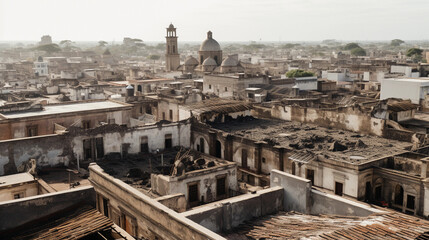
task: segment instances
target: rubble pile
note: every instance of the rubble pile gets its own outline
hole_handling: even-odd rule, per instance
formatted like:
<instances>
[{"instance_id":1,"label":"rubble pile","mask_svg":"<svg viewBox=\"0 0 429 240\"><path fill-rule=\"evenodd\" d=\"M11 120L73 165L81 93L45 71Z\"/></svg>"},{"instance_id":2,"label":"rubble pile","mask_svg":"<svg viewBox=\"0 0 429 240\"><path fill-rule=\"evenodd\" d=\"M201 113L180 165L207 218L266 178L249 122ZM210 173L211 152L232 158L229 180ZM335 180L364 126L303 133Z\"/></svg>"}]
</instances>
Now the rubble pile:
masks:
<instances>
[{"instance_id":1,"label":"rubble pile","mask_svg":"<svg viewBox=\"0 0 429 240\"><path fill-rule=\"evenodd\" d=\"M212 161L207 161L203 158L199 156L198 155L196 159L194 159L194 155L191 151L191 149L185 151L181 149L177 154L172 168L171 171L171 176L182 176L184 173L196 170L204 169L206 168L215 166L215 163Z\"/></svg>"},{"instance_id":2,"label":"rubble pile","mask_svg":"<svg viewBox=\"0 0 429 240\"><path fill-rule=\"evenodd\" d=\"M281 146L296 151L311 150L314 154L323 156L326 158L332 158L350 162L363 161L391 154L399 153L405 151L405 148L410 147L409 143L386 139L374 136L356 134L356 133L348 131L325 128L310 124L270 119L253 119L250 121L233 121L226 124L214 123L212 127L228 132L240 137L249 138L256 141L263 141L272 146ZM359 156L362 158L355 158Z\"/></svg>"}]
</instances>

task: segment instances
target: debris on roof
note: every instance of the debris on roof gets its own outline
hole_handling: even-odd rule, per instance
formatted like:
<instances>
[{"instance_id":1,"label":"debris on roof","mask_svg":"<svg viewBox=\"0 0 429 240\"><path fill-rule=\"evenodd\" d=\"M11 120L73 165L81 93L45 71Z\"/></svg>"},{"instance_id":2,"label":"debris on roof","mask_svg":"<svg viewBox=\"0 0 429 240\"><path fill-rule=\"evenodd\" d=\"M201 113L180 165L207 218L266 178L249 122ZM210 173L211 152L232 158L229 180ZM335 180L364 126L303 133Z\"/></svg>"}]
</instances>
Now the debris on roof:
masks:
<instances>
[{"instance_id":1,"label":"debris on roof","mask_svg":"<svg viewBox=\"0 0 429 240\"><path fill-rule=\"evenodd\" d=\"M332 215L319 215L315 216L294 212L279 212L279 213L261 218L254 221L243 224L226 234L226 239L325 239L413 239L429 231L429 221L397 212L390 212L382 214L376 214L365 217L344 216Z\"/></svg>"}]
</instances>

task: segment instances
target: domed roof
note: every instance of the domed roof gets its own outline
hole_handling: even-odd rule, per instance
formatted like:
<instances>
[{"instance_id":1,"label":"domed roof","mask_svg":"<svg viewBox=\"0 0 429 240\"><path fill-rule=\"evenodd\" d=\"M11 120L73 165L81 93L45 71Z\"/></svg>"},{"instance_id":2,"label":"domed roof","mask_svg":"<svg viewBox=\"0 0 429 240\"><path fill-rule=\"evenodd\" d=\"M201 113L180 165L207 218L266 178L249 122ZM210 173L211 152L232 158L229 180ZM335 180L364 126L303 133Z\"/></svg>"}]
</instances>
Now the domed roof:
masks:
<instances>
[{"instance_id":1,"label":"domed roof","mask_svg":"<svg viewBox=\"0 0 429 240\"><path fill-rule=\"evenodd\" d=\"M221 50L220 46L218 42L212 38L212 33L210 30L207 34L207 39L203 41L203 42L200 47L199 51L221 51Z\"/></svg>"},{"instance_id":2,"label":"domed roof","mask_svg":"<svg viewBox=\"0 0 429 240\"><path fill-rule=\"evenodd\" d=\"M169 28L174 28L174 25L171 23L169 26Z\"/></svg>"},{"instance_id":3,"label":"domed roof","mask_svg":"<svg viewBox=\"0 0 429 240\"><path fill-rule=\"evenodd\" d=\"M238 65L238 62L235 57L232 56L228 56L226 59L225 58L221 64L222 67L234 67Z\"/></svg>"},{"instance_id":4,"label":"domed roof","mask_svg":"<svg viewBox=\"0 0 429 240\"><path fill-rule=\"evenodd\" d=\"M213 58L209 57L205 59L202 65L205 66L217 66L217 64L215 60Z\"/></svg>"},{"instance_id":5,"label":"domed roof","mask_svg":"<svg viewBox=\"0 0 429 240\"><path fill-rule=\"evenodd\" d=\"M188 56L185 60L184 66L185 65L190 66L194 65L198 65L199 63L197 59L192 56Z\"/></svg>"}]
</instances>

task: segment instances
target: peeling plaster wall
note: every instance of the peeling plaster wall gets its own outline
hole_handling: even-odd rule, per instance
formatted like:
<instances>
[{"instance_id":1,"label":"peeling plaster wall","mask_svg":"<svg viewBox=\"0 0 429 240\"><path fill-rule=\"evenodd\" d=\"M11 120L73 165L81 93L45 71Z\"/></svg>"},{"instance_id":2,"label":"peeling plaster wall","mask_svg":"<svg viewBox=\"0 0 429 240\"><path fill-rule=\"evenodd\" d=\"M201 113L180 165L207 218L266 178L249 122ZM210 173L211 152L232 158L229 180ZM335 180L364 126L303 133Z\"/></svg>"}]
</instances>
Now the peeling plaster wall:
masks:
<instances>
[{"instance_id":1,"label":"peeling plaster wall","mask_svg":"<svg viewBox=\"0 0 429 240\"><path fill-rule=\"evenodd\" d=\"M383 213L384 211L369 207L363 204L340 197L335 195L324 193L314 189L311 189L311 214L317 215L320 214L329 214L347 216L356 216L365 217L370 215L374 213Z\"/></svg>"},{"instance_id":2,"label":"peeling plaster wall","mask_svg":"<svg viewBox=\"0 0 429 240\"><path fill-rule=\"evenodd\" d=\"M307 214L310 212L310 196L311 184L310 180L309 180L280 171L276 170L272 170L270 177L270 186L273 187L277 186L282 188L284 192L283 205L284 211L296 211Z\"/></svg>"},{"instance_id":3,"label":"peeling plaster wall","mask_svg":"<svg viewBox=\"0 0 429 240\"><path fill-rule=\"evenodd\" d=\"M83 140L93 138L103 137L104 151L105 155L112 152L122 152L121 150L122 144L129 144L128 153L140 153L140 146L142 137L148 137L148 143L149 151L153 152L159 149L161 150L165 148L165 134L172 134L172 146L181 146L186 148L190 148L190 133L191 123L174 123L167 125L163 125L159 127L156 125L137 128L127 132L118 132L99 134L91 136L78 136L73 139L72 143L74 155L76 159L84 159L83 146Z\"/></svg>"},{"instance_id":4,"label":"peeling plaster wall","mask_svg":"<svg viewBox=\"0 0 429 240\"><path fill-rule=\"evenodd\" d=\"M68 114L63 114L53 115L38 117L34 117L19 119L11 119L10 122L0 123L0 140L5 140L13 138L23 138L27 136L27 126L37 126L37 132L39 136L44 135L54 134L55 126L56 123L61 125L67 127L82 121L90 121L90 127L96 126L99 122L103 122L107 123L110 119L114 119L115 123L119 125L125 124L129 126L130 120L130 111L120 110L122 111L117 111L98 113L77 113L72 115ZM6 132L10 132L10 134L5 134ZM2 132L4 128L5 133Z\"/></svg>"},{"instance_id":5,"label":"peeling plaster wall","mask_svg":"<svg viewBox=\"0 0 429 240\"><path fill-rule=\"evenodd\" d=\"M358 109L353 109L352 107L335 109L328 109L306 108L295 106L286 106L276 105L271 108L271 117L289 121L293 121L316 124L322 127L329 127L357 132L379 136L383 136L384 124L384 119L372 118L369 114L363 113ZM256 107L252 112L257 118L260 115L266 115L266 108L260 107Z\"/></svg>"},{"instance_id":6,"label":"peeling plaster wall","mask_svg":"<svg viewBox=\"0 0 429 240\"><path fill-rule=\"evenodd\" d=\"M11 229L50 215L70 207L78 203L84 203L95 207L95 193L92 185L75 189L35 196L0 203L0 227L0 232L4 230Z\"/></svg>"},{"instance_id":7,"label":"peeling plaster wall","mask_svg":"<svg viewBox=\"0 0 429 240\"><path fill-rule=\"evenodd\" d=\"M215 201L218 197L216 191L217 177L226 176L226 183L228 188L227 193L229 197L229 190L238 191L236 164L233 165L221 166L208 169L200 170L188 173L184 176L176 177L152 174L151 177L152 187L153 191L163 195L169 195L179 193L184 194L186 199L188 199L188 184L198 182L198 187L199 198L202 202L203 198L205 203Z\"/></svg>"},{"instance_id":8,"label":"peeling plaster wall","mask_svg":"<svg viewBox=\"0 0 429 240\"><path fill-rule=\"evenodd\" d=\"M265 216L269 214L273 214L283 209L283 189L279 187L274 187L258 191L254 194L246 194L213 203L182 213L181 215L186 217L199 224L215 232L227 231L238 226L246 221Z\"/></svg>"},{"instance_id":9,"label":"peeling plaster wall","mask_svg":"<svg viewBox=\"0 0 429 240\"><path fill-rule=\"evenodd\" d=\"M16 173L19 166L30 159L36 159L37 163L37 166L51 166L64 165L68 166L70 158L66 156L62 156L64 148L67 144L67 141L65 137L60 135L47 135L49 136L34 137L15 140L0 141L0 175L11 174Z\"/></svg>"},{"instance_id":10,"label":"peeling plaster wall","mask_svg":"<svg viewBox=\"0 0 429 240\"><path fill-rule=\"evenodd\" d=\"M83 140L98 137L103 137L104 151L105 154L112 152L121 152L122 144L129 144L128 153L136 153L140 152L141 137L148 136L149 151L153 152L159 149L165 149L165 134L172 134L172 142L173 146L182 146L186 148L190 148L190 133L191 123L173 123L171 124L146 126L122 131L109 132L92 135L88 135L84 133L76 136L71 136L70 134L58 135L49 135L0 141L0 175L11 174L16 173L19 166L30 159L36 159L38 166L68 166L71 159L84 159Z\"/></svg>"},{"instance_id":11,"label":"peeling plaster wall","mask_svg":"<svg viewBox=\"0 0 429 240\"><path fill-rule=\"evenodd\" d=\"M207 138L207 136L202 136L204 135L200 134L195 133L194 136L195 141L194 141L193 145L193 149L197 151L198 151L198 145L200 145L200 139L203 138L204 142L204 152L205 154L209 154L209 150L210 150ZM201 145L200 148L201 150Z\"/></svg>"},{"instance_id":12,"label":"peeling plaster wall","mask_svg":"<svg viewBox=\"0 0 429 240\"><path fill-rule=\"evenodd\" d=\"M21 183L18 185L10 185L5 188L1 188L0 191L0 202L12 200L14 200L14 194L17 194L22 192L24 193L24 197L28 197L38 195L38 191L39 185L38 183L35 179L33 182L29 182Z\"/></svg>"}]
</instances>

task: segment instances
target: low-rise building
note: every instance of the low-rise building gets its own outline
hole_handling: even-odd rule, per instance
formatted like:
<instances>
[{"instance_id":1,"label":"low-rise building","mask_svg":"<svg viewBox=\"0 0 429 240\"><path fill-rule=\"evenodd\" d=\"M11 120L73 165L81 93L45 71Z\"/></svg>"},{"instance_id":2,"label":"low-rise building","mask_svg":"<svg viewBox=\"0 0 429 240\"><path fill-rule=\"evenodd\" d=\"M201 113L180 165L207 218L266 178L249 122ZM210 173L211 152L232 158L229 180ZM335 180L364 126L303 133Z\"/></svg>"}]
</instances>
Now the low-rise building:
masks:
<instances>
[{"instance_id":1,"label":"low-rise building","mask_svg":"<svg viewBox=\"0 0 429 240\"><path fill-rule=\"evenodd\" d=\"M406 100L409 99L412 103L416 104L420 104L422 99L424 100L429 91L429 78L396 78L392 79L386 79L382 80L381 84L380 99L394 98L398 98Z\"/></svg>"},{"instance_id":2,"label":"low-rise building","mask_svg":"<svg viewBox=\"0 0 429 240\"><path fill-rule=\"evenodd\" d=\"M62 126L66 128L72 126L78 126L87 129L109 123L115 123L121 125L130 125L130 111L133 106L125 103L110 101L87 101L85 102L74 102L62 104L40 105L39 109L30 109L26 111L13 111L0 114L0 140L4 140L18 138L30 137L53 134Z\"/></svg>"}]
</instances>

